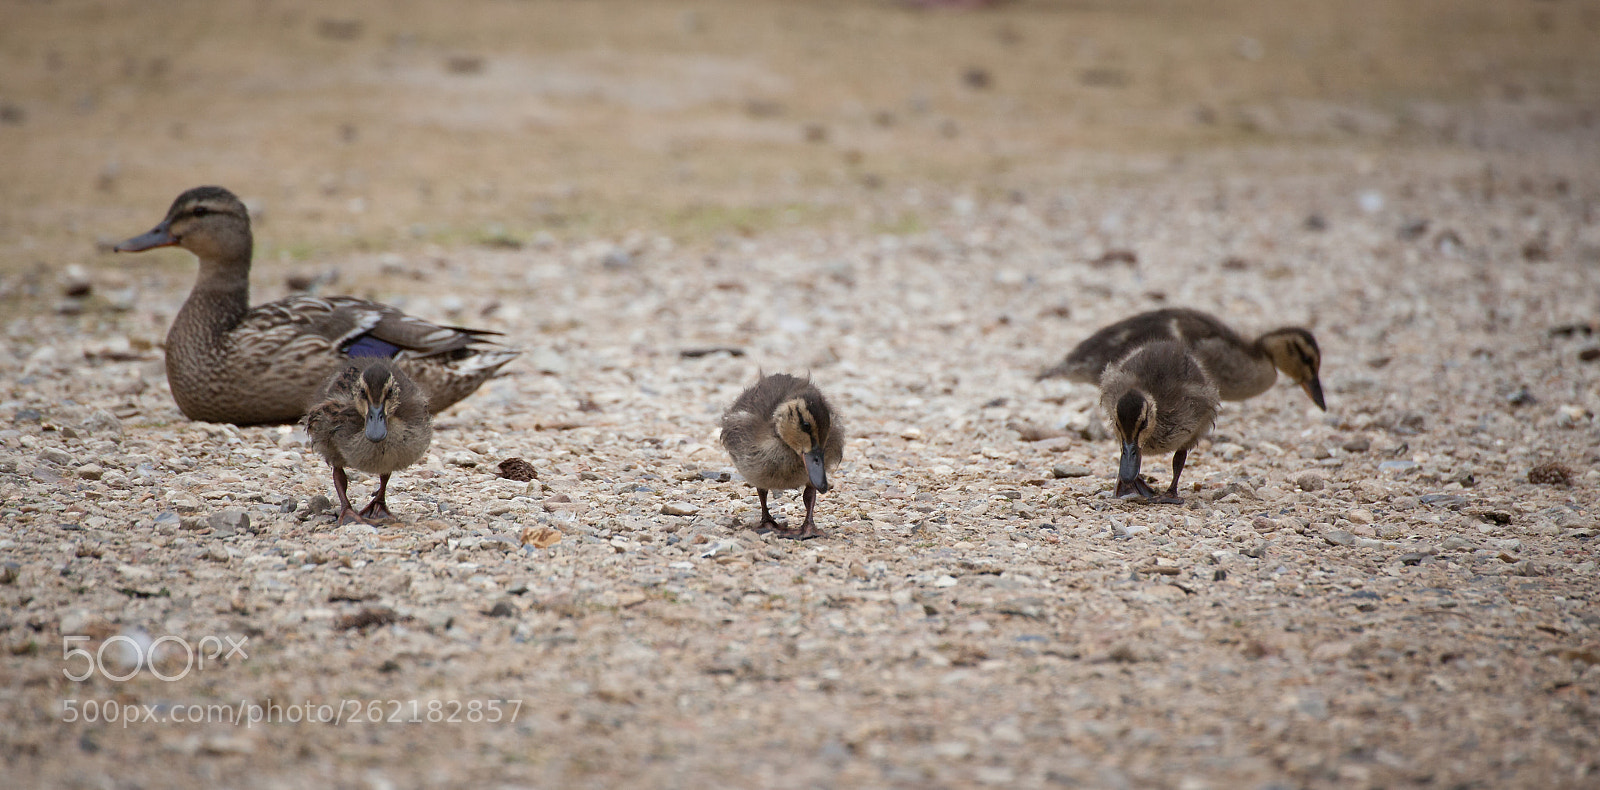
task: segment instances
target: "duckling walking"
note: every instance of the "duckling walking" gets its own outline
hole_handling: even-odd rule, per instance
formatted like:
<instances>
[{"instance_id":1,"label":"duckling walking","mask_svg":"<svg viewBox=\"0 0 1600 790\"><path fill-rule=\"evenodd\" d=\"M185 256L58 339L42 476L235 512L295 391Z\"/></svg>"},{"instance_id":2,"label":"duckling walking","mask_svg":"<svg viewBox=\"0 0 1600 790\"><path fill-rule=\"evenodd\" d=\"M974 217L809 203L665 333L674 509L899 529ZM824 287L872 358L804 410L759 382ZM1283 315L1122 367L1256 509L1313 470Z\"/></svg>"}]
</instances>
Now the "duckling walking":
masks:
<instances>
[{"instance_id":1,"label":"duckling walking","mask_svg":"<svg viewBox=\"0 0 1600 790\"><path fill-rule=\"evenodd\" d=\"M1178 491L1179 479L1188 453L1209 430L1219 409L1218 391L1198 362L1176 341L1158 341L1141 347L1106 369L1100 380L1102 412L1122 447L1115 497L1139 495L1158 503L1182 504ZM1139 476L1143 455L1173 453L1173 480L1166 493L1160 497Z\"/></svg>"},{"instance_id":2,"label":"duckling walking","mask_svg":"<svg viewBox=\"0 0 1600 790\"><path fill-rule=\"evenodd\" d=\"M1249 343L1218 319L1200 311L1184 308L1170 308L1142 313L1104 327L1077 345L1060 363L1041 372L1037 378L1062 377L1084 383L1098 383L1108 366L1138 347L1161 339L1181 342L1211 377L1222 400L1242 401L1265 392L1273 385L1280 370L1298 385L1320 409L1327 411L1319 376L1321 352L1312 333L1300 327L1283 327L1263 334Z\"/></svg>"},{"instance_id":3,"label":"duckling walking","mask_svg":"<svg viewBox=\"0 0 1600 790\"><path fill-rule=\"evenodd\" d=\"M115 245L118 252L137 252L165 246L181 246L199 258L199 277L166 336L166 366L171 392L183 414L194 420L242 424L287 423L302 417L322 383L354 357L389 357L423 388L435 413L468 396L521 352L496 346L483 338L496 332L433 324L407 315L390 306L351 297L295 296L250 308L248 283L254 244L247 210L235 195L222 187L208 186L187 190L175 200L164 219L153 230Z\"/></svg>"},{"instance_id":4,"label":"duckling walking","mask_svg":"<svg viewBox=\"0 0 1600 790\"><path fill-rule=\"evenodd\" d=\"M339 523L386 521L394 518L386 505L386 490L391 474L420 460L431 442L432 431L427 399L417 386L390 361L379 357L351 362L328 381L304 420L314 448L330 463L340 507ZM379 485L371 502L357 514L348 500L346 466L379 475Z\"/></svg>"},{"instance_id":5,"label":"duckling walking","mask_svg":"<svg viewBox=\"0 0 1600 790\"><path fill-rule=\"evenodd\" d=\"M804 539L819 536L814 520L816 496L829 490L828 471L836 466L843 456L844 434L826 398L810 381L785 374L765 376L743 392L723 416L721 440L741 475L756 487L762 511L758 532L770 532L787 538ZM768 490L804 488L805 519L801 529L781 529L767 506Z\"/></svg>"}]
</instances>

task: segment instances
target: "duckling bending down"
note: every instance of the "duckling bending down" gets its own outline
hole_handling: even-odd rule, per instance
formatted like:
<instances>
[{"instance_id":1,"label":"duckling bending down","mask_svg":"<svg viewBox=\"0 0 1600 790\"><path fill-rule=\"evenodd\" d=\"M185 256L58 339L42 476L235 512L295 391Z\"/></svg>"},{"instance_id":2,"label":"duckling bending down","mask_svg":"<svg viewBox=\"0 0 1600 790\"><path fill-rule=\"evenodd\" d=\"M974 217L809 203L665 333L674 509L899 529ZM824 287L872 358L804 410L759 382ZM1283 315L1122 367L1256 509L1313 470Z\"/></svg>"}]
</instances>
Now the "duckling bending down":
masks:
<instances>
[{"instance_id":1,"label":"duckling bending down","mask_svg":"<svg viewBox=\"0 0 1600 790\"><path fill-rule=\"evenodd\" d=\"M175 200L164 219L153 230L115 245L118 252L134 252L175 245L194 253L200 264L198 279L166 336L166 366L171 392L180 409L189 419L240 424L287 423L302 417L322 383L356 357L389 357L424 390L435 413L465 398L521 352L493 345L483 337L497 332L431 324L383 304L351 297L295 296L250 308L248 281L254 244L247 210L235 195L222 187L208 186L187 190Z\"/></svg>"},{"instance_id":2,"label":"duckling bending down","mask_svg":"<svg viewBox=\"0 0 1600 790\"><path fill-rule=\"evenodd\" d=\"M1082 383L1098 383L1108 366L1138 347L1161 339L1181 342L1209 374L1223 400L1235 401L1251 398L1270 389L1280 370L1298 385L1320 409L1327 411L1319 377L1320 351L1313 334L1300 327L1283 327L1260 335L1254 342L1248 342L1214 316L1188 308L1170 308L1142 313L1100 329L1076 346L1060 363L1041 372L1037 378L1062 377Z\"/></svg>"},{"instance_id":3,"label":"duckling bending down","mask_svg":"<svg viewBox=\"0 0 1600 790\"><path fill-rule=\"evenodd\" d=\"M763 514L757 532L770 532L787 538L804 539L819 536L814 520L816 495L830 490L827 474L843 457L844 433L824 395L808 380L784 374L763 376L758 382L743 392L723 416L721 440L741 475L756 487ZM781 529L767 507L768 490L804 488L805 519L801 529Z\"/></svg>"},{"instance_id":4,"label":"duckling bending down","mask_svg":"<svg viewBox=\"0 0 1600 790\"><path fill-rule=\"evenodd\" d=\"M1159 341L1141 347L1106 369L1100 380L1102 412L1122 447L1115 497L1139 495L1158 503L1182 504L1178 492L1179 479L1189 450L1209 431L1219 408L1219 394L1204 370L1182 345L1174 341ZM1173 453L1173 480L1166 493L1159 497L1139 476L1143 455Z\"/></svg>"},{"instance_id":5,"label":"duckling bending down","mask_svg":"<svg viewBox=\"0 0 1600 790\"><path fill-rule=\"evenodd\" d=\"M386 505L386 490L391 474L418 461L430 446L432 431L427 399L417 386L388 359L376 358L351 362L328 381L304 420L314 448L331 464L340 509L339 523L385 521L394 518ZM348 481L345 466L379 475L379 485L373 498L359 514L354 511L347 494Z\"/></svg>"}]
</instances>

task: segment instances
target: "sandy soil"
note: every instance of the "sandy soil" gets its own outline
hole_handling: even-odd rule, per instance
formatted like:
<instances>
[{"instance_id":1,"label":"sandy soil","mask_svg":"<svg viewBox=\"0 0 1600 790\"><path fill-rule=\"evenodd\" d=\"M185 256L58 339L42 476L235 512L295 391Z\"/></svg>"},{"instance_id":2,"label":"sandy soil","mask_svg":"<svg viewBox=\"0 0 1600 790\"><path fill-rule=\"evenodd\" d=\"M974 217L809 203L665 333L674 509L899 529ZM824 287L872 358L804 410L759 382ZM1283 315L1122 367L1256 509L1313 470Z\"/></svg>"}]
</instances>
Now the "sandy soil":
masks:
<instances>
[{"instance_id":1,"label":"sandy soil","mask_svg":"<svg viewBox=\"0 0 1600 790\"><path fill-rule=\"evenodd\" d=\"M423 4L10 3L0 31L0 576L0 747L8 786L1060 787L1593 787L1600 779L1600 501L1600 163L1600 10L1558 0L1528 4L1482 3L1013 3L977 10L919 10L889 3L470 3L450 11ZM399 527L336 526L318 507L332 480L299 431L185 422L167 392L159 344L194 275L184 252L113 257L106 244L150 228L181 189L219 182L247 198L256 220L255 300L281 297L292 280L382 299L421 316L501 329L525 354L499 379L439 418L433 451L391 487ZM1117 455L1092 410L1093 388L1032 377L1096 327L1136 311L1176 303L1216 311L1248 333L1290 323L1311 327L1324 349L1325 415L1288 383L1225 410L1185 472L1185 506L1147 506L1109 498ZM809 371L840 408L852 438L818 520L827 537L797 544L751 533L757 502L716 442L717 415L760 370ZM508 482L494 468L512 455L532 462L537 481ZM184 651L236 646L243 652L185 669Z\"/></svg>"}]
</instances>

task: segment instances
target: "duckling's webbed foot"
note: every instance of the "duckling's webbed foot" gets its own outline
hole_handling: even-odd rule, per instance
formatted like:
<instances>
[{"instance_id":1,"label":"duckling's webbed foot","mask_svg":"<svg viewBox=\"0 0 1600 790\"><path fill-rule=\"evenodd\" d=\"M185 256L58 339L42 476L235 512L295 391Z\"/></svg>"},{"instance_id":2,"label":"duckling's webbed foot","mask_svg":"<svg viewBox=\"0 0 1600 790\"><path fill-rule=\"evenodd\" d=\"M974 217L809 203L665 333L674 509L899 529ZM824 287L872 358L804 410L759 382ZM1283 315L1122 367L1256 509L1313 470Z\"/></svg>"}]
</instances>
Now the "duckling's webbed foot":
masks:
<instances>
[{"instance_id":1,"label":"duckling's webbed foot","mask_svg":"<svg viewBox=\"0 0 1600 790\"><path fill-rule=\"evenodd\" d=\"M780 529L771 530L772 534L781 537L799 540L803 540L818 537L823 534L817 529L814 519L815 504L817 495L817 489L808 485L804 490L802 495L806 508L806 516L802 525L798 530Z\"/></svg>"},{"instance_id":2,"label":"duckling's webbed foot","mask_svg":"<svg viewBox=\"0 0 1600 790\"><path fill-rule=\"evenodd\" d=\"M761 519L754 531L760 534L782 531L782 528L769 511L767 502L768 490L758 488L757 492L761 507Z\"/></svg>"},{"instance_id":3,"label":"duckling's webbed foot","mask_svg":"<svg viewBox=\"0 0 1600 790\"><path fill-rule=\"evenodd\" d=\"M1137 497L1152 501L1157 498L1156 492L1140 477L1136 477L1131 480L1118 479L1114 494L1115 498L1130 498Z\"/></svg>"},{"instance_id":4,"label":"duckling's webbed foot","mask_svg":"<svg viewBox=\"0 0 1600 790\"><path fill-rule=\"evenodd\" d=\"M1179 479L1186 460L1187 450L1179 450L1174 453L1173 460L1173 478L1168 490L1160 497L1152 498L1152 503L1169 504L1183 504L1183 499L1178 496Z\"/></svg>"},{"instance_id":5,"label":"duckling's webbed foot","mask_svg":"<svg viewBox=\"0 0 1600 790\"><path fill-rule=\"evenodd\" d=\"M369 523L392 521L396 519L382 500L375 498L358 514Z\"/></svg>"},{"instance_id":6,"label":"duckling's webbed foot","mask_svg":"<svg viewBox=\"0 0 1600 790\"><path fill-rule=\"evenodd\" d=\"M354 523L368 523L354 509L349 501L347 492L348 478L343 468L334 465L333 472L336 494L340 504L340 511L336 521L337 525L342 525Z\"/></svg>"},{"instance_id":7,"label":"duckling's webbed foot","mask_svg":"<svg viewBox=\"0 0 1600 790\"><path fill-rule=\"evenodd\" d=\"M368 523L392 521L397 520L386 506L386 489L390 474L381 474L379 487L373 498L360 513L361 518L368 519Z\"/></svg>"}]
</instances>

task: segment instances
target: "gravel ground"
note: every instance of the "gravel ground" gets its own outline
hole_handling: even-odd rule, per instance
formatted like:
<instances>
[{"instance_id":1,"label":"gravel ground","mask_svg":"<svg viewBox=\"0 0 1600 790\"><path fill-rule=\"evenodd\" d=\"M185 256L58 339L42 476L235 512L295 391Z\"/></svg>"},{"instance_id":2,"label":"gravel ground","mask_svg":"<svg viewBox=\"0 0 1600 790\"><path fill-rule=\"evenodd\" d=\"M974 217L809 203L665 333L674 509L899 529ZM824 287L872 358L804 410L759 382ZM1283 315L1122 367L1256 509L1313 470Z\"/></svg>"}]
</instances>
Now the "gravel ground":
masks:
<instances>
[{"instance_id":1,"label":"gravel ground","mask_svg":"<svg viewBox=\"0 0 1600 790\"><path fill-rule=\"evenodd\" d=\"M956 197L935 230L874 238L800 231L682 252L666 240L348 258L338 269L412 312L498 326L529 351L510 374L443 416L428 460L398 476L391 500L403 527L336 526L324 511L330 476L297 430L187 423L171 404L153 342L183 297L182 280L139 278L132 310L89 295L74 311L13 320L3 372L7 670L9 770L52 784L95 783L138 754L184 757L140 764L146 782L270 784L273 777L590 785L1299 786L1582 786L1594 782L1600 641L1596 564L1596 380L1594 314L1596 230L1580 202L1538 182L1512 200L1485 200L1471 178L1440 168L1427 175L1192 184L1183 172L1136 188L1079 188L994 204ZM1213 436L1192 455L1186 506L1146 506L1109 499L1115 452L1091 411L1093 389L1031 376L1099 324L1156 304L1193 304L1228 314L1241 328L1303 322L1319 334L1330 409L1325 416L1287 382L1251 402L1226 405ZM759 369L810 371L842 409L851 437L836 489L820 499L823 539L800 543L754 535L755 500L716 443L717 415ZM515 724L110 725L61 722L63 698L170 706L194 703L388 701L521 700ZM58 637L248 636L248 654L167 684L143 671L127 682L63 680ZM498 461L527 458L539 479L524 484L497 477ZM1530 469L1551 461L1569 468L1569 485L1530 484ZM426 294L465 271L488 274L444 299Z\"/></svg>"},{"instance_id":2,"label":"gravel ground","mask_svg":"<svg viewBox=\"0 0 1600 790\"><path fill-rule=\"evenodd\" d=\"M1442 137L1396 139L1374 116L1287 101L1238 105L1251 137L1222 144L1054 153L1035 173L1015 166L1053 116L1036 105L974 100L948 112L983 140L986 176L910 179L920 160L775 187L774 217L800 193L818 210L794 222L736 221L699 233L665 220L614 233L579 224L550 232L422 233L405 245L342 243L306 256L286 253L299 229L315 239L353 204L360 178L274 190L257 231L256 301L285 295L288 281L385 300L419 316L500 330L526 353L503 376L438 418L431 453L390 485L398 526L334 525L329 470L294 427L241 428L184 421L168 394L159 345L194 276L186 253L96 257L82 249L147 229L178 189L249 172L249 165L175 164L193 183L113 188L57 224L41 219L63 199L44 186L0 196L0 221L30 233L0 242L0 700L0 753L8 786L1022 787L1594 787L1600 780L1600 424L1600 191L1592 106L1496 97L1409 117ZM1098 327L1137 311L1174 304L1215 311L1247 334L1290 323L1310 327L1322 345L1327 414L1289 383L1223 409L1213 432L1189 457L1182 507L1111 499L1117 451L1097 419L1093 388L1033 376ZM719 414L762 371L809 372L839 409L851 438L816 516L825 537L800 543L752 533L759 506L716 441ZM795 149L880 162L890 146L849 125L889 126L859 107ZM1103 133L1173 102L1133 66L1130 115L1076 105L1071 123ZM514 202L451 182L451 158L429 162L451 213ZM29 146L66 150L91 138L45 137L78 115L29 114ZM415 218L376 199L354 225L404 228ZM324 97L254 92L265 117ZM802 125L797 113L738 105L748 123ZM731 35L718 12L664 23ZM531 463L536 480L503 480L497 466L513 456ZM948 135L937 108L904 134ZM148 166L133 162L101 180L130 185ZM1035 33L998 16L999 41ZM780 519L803 514L793 492L777 499ZM831 29L796 11L797 37ZM339 42L342 28L288 21ZM84 109L90 129L122 123ZM353 472L357 502L376 481ZM176 133L160 146L211 145Z\"/></svg>"}]
</instances>

